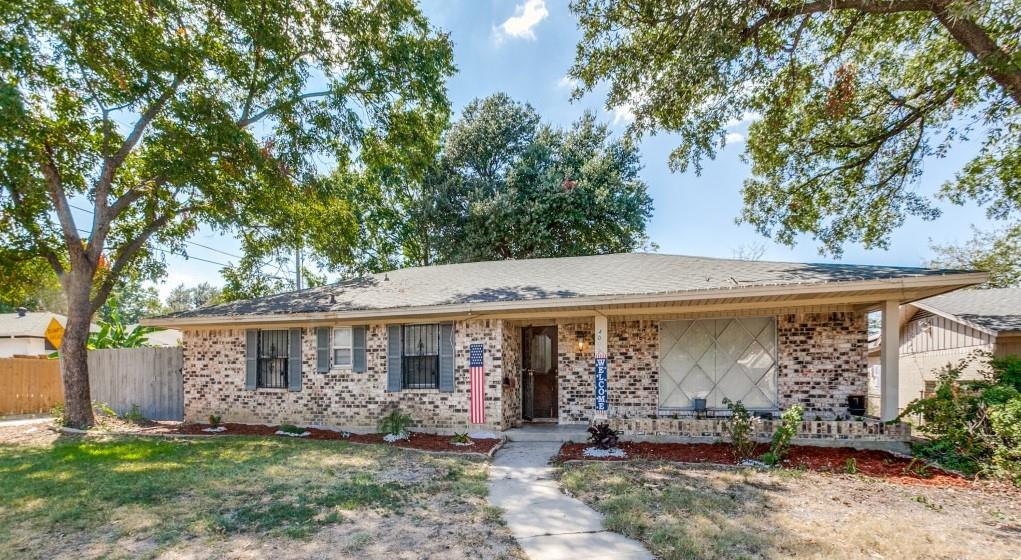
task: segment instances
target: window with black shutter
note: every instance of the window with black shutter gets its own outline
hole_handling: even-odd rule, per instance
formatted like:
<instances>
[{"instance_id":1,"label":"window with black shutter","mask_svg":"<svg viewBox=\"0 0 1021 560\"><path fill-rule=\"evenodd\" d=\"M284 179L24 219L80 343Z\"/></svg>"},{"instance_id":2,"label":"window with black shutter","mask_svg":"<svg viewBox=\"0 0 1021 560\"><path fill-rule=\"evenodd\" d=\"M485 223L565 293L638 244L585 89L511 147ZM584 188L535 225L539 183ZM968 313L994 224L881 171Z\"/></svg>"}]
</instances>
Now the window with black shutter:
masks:
<instances>
[{"instance_id":1,"label":"window with black shutter","mask_svg":"<svg viewBox=\"0 0 1021 560\"><path fill-rule=\"evenodd\" d=\"M288 330L260 330L258 339L257 388L288 388L288 366L289 334Z\"/></svg>"},{"instance_id":2,"label":"window with black shutter","mask_svg":"<svg viewBox=\"0 0 1021 560\"><path fill-rule=\"evenodd\" d=\"M423 324L419 325L403 325L402 364L402 388L407 389L430 388L437 388L439 383L439 336L440 330L438 324Z\"/></svg>"}]
</instances>

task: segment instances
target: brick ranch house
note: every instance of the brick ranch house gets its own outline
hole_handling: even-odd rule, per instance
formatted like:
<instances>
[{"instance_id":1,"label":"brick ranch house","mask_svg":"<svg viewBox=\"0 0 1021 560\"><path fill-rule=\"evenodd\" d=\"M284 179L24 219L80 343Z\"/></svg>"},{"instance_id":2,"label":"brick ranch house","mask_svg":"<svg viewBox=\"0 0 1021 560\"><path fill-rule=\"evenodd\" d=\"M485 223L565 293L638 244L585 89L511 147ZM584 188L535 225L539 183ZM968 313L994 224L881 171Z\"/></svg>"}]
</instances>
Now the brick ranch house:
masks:
<instances>
[{"instance_id":1,"label":"brick ranch house","mask_svg":"<svg viewBox=\"0 0 1021 560\"><path fill-rule=\"evenodd\" d=\"M230 422L311 425L349 429L371 429L392 406L413 417L416 428L446 432L468 428L471 410L470 353L482 349L484 414L472 428L502 430L538 420L580 425L603 417L631 436L719 436L725 397L742 403L767 418L798 402L806 408L802 437L860 440L904 439L904 430L874 420L851 418L857 398L868 394L867 313L883 310L885 339L896 341L899 305L986 281L985 273L896 267L766 262L634 253L597 256L485 262L400 269L310 289L209 307L148 320L146 324L183 330L185 419L200 422L213 413ZM897 355L885 358L883 420L896 416Z\"/></svg>"}]
</instances>

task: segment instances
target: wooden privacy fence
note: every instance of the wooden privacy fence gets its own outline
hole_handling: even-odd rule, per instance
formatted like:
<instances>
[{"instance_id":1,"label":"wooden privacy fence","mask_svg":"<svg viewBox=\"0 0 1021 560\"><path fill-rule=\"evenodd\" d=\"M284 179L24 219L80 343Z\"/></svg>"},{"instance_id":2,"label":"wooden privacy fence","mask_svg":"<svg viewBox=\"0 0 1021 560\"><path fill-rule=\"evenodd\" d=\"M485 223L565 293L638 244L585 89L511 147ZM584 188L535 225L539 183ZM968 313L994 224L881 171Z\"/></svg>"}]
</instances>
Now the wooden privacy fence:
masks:
<instances>
[{"instance_id":1,"label":"wooden privacy fence","mask_svg":"<svg viewBox=\"0 0 1021 560\"><path fill-rule=\"evenodd\" d=\"M63 400L59 361L42 358L0 358L0 416L48 412L56 404Z\"/></svg>"},{"instance_id":2,"label":"wooden privacy fence","mask_svg":"<svg viewBox=\"0 0 1021 560\"><path fill-rule=\"evenodd\" d=\"M136 404L144 417L156 420L183 420L182 348L177 347L95 350L89 352L88 361L92 402L104 402L121 414L128 412ZM54 405L64 401L59 360L40 358L0 358L0 416L49 412Z\"/></svg>"},{"instance_id":3,"label":"wooden privacy fence","mask_svg":"<svg viewBox=\"0 0 1021 560\"><path fill-rule=\"evenodd\" d=\"M133 405L137 405L142 415L152 420L183 420L183 390L182 375L183 353L180 347L142 348L95 350L89 352L88 359L92 400L105 403L121 414L130 411Z\"/></svg>"}]
</instances>

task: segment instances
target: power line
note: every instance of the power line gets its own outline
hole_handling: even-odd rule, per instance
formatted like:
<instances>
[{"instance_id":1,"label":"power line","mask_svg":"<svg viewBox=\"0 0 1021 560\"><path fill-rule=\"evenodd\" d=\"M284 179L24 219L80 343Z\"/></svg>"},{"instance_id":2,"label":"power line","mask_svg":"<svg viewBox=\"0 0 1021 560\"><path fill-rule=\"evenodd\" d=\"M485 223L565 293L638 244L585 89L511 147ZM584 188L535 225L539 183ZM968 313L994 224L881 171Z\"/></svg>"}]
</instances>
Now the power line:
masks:
<instances>
[{"instance_id":1,"label":"power line","mask_svg":"<svg viewBox=\"0 0 1021 560\"><path fill-rule=\"evenodd\" d=\"M189 240L185 240L185 242L196 246L228 256L239 259L242 258L241 256L221 250L196 242ZM69 206L83 212L94 214L94 211L87 209L71 204ZM86 231L83 233L91 233Z\"/></svg>"}]
</instances>

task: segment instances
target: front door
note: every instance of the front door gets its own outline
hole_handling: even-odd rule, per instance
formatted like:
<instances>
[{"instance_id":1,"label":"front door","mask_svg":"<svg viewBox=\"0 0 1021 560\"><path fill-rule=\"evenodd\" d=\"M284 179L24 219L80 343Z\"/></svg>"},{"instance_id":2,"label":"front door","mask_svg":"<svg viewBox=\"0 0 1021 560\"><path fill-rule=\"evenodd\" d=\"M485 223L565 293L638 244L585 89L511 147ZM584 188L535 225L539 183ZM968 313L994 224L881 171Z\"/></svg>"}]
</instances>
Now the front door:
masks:
<instances>
[{"instance_id":1,"label":"front door","mask_svg":"<svg viewBox=\"0 0 1021 560\"><path fill-rule=\"evenodd\" d=\"M522 417L526 420L538 420L557 419L558 411L557 369L556 363L557 349L557 326L542 326L522 328L522 370L523 374Z\"/></svg>"}]
</instances>

